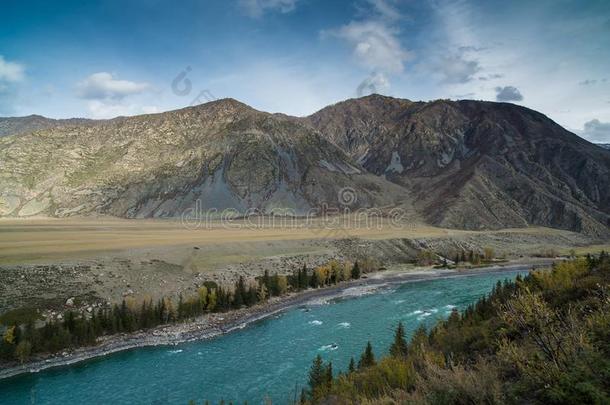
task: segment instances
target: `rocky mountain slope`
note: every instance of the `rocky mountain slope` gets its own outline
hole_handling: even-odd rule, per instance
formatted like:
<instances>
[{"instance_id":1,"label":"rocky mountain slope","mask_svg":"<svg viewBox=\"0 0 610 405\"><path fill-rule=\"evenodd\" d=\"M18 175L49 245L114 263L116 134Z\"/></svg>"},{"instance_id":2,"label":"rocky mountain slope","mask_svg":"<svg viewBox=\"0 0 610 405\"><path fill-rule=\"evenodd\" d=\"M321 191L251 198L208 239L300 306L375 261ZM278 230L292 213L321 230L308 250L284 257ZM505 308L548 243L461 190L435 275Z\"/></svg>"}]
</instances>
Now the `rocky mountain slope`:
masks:
<instances>
[{"instance_id":1,"label":"rocky mountain slope","mask_svg":"<svg viewBox=\"0 0 610 405\"><path fill-rule=\"evenodd\" d=\"M260 112L234 100L227 99L165 113L98 121L80 120L56 121L29 117L28 124L4 124L4 131L22 131L17 135L0 137L0 216L50 215L55 216L104 214L122 217L175 217L195 207L203 210L232 208L241 214L252 208L268 213L283 207L301 215L320 208L345 206L338 194L347 187L349 208L401 206L426 222L443 227L473 229L493 229L542 225L602 236L610 236L610 152L573 135L540 113L512 104L475 101L449 101L419 102L374 95L335 104L303 118Z\"/></svg>"},{"instance_id":2,"label":"rocky mountain slope","mask_svg":"<svg viewBox=\"0 0 610 405\"><path fill-rule=\"evenodd\" d=\"M17 117L0 117L0 137L10 135L20 134L63 125L93 124L97 121L86 119L77 118L69 119L61 119L59 120L51 119L38 115L29 115L31 116Z\"/></svg>"},{"instance_id":3,"label":"rocky mountain slope","mask_svg":"<svg viewBox=\"0 0 610 405\"><path fill-rule=\"evenodd\" d=\"M451 228L482 229L526 226L533 224L572 230L606 236L610 225L610 153L567 131L542 114L513 104L464 100L456 101L441 100L425 103L373 95L364 98L348 100L325 108L301 121L314 128L360 163L368 171L405 187L413 197L417 208L429 223Z\"/></svg>"},{"instance_id":4,"label":"rocky mountain slope","mask_svg":"<svg viewBox=\"0 0 610 405\"><path fill-rule=\"evenodd\" d=\"M0 160L4 163L0 175L0 216L48 215L61 217L74 215L105 214L122 217L178 217L195 209L209 211L213 217L225 208L240 213L253 208L267 213L279 208L289 208L291 212L301 215L326 204L330 207L339 207L338 193L346 186L357 195L357 201L349 201L354 207L393 206L406 200L404 189L384 179L368 173L339 149L310 128L288 119L257 111L232 99L225 99L190 108L158 114L119 118L98 122L57 125L25 134L0 138Z\"/></svg>"}]
</instances>

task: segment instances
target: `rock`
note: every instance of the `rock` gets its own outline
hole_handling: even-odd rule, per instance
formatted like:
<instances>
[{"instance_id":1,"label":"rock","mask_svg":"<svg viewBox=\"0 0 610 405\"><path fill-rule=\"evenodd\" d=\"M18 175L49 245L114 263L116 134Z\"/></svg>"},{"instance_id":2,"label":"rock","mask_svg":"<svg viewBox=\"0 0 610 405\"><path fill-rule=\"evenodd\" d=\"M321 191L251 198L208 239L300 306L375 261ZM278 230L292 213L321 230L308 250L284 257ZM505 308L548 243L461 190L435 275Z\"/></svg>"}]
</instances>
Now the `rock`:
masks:
<instances>
[{"instance_id":1,"label":"rock","mask_svg":"<svg viewBox=\"0 0 610 405\"><path fill-rule=\"evenodd\" d=\"M69 307L73 307L74 305L74 300L75 298L73 297L71 297L66 300L65 305Z\"/></svg>"}]
</instances>

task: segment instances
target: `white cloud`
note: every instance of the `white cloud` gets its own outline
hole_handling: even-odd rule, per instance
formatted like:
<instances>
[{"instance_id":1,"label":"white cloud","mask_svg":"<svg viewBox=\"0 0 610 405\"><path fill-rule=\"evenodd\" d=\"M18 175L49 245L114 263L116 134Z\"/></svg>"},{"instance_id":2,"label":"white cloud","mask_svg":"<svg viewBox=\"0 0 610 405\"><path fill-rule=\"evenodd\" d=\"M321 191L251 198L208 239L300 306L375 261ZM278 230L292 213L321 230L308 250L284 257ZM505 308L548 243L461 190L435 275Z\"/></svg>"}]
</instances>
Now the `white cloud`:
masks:
<instances>
[{"instance_id":1,"label":"white cloud","mask_svg":"<svg viewBox=\"0 0 610 405\"><path fill-rule=\"evenodd\" d=\"M91 75L77 85L78 96L87 99L115 99L119 100L129 95L138 94L150 89L150 84L143 82L139 83L126 80L119 80L114 78L112 74L105 72L99 72Z\"/></svg>"},{"instance_id":2,"label":"white cloud","mask_svg":"<svg viewBox=\"0 0 610 405\"><path fill-rule=\"evenodd\" d=\"M444 78L443 81L452 84L461 84L466 83L474 79L474 75L481 70L478 60L467 60L461 53L444 57L443 56L440 66L440 71Z\"/></svg>"},{"instance_id":3,"label":"white cloud","mask_svg":"<svg viewBox=\"0 0 610 405\"><path fill-rule=\"evenodd\" d=\"M288 13L292 11L296 8L296 5L299 0L239 0L239 5L243 12L250 17L255 18L259 18L266 12L273 12Z\"/></svg>"},{"instance_id":4,"label":"white cloud","mask_svg":"<svg viewBox=\"0 0 610 405\"><path fill-rule=\"evenodd\" d=\"M392 73L401 73L404 69L404 64L410 57L409 52L403 48L398 38L398 30L394 28L384 21L369 20L365 21L353 21L336 30L325 33L333 35L344 40L352 47L354 56L357 63L364 67L374 70Z\"/></svg>"},{"instance_id":5,"label":"white cloud","mask_svg":"<svg viewBox=\"0 0 610 405\"><path fill-rule=\"evenodd\" d=\"M369 94L383 94L389 89L390 85L388 78L382 73L374 72L368 77L363 80L357 88L357 92L358 98Z\"/></svg>"},{"instance_id":6,"label":"white cloud","mask_svg":"<svg viewBox=\"0 0 610 405\"><path fill-rule=\"evenodd\" d=\"M500 102L519 101L523 100L523 96L517 88L513 86L507 86L503 87L495 87L496 95L496 100Z\"/></svg>"},{"instance_id":7,"label":"white cloud","mask_svg":"<svg viewBox=\"0 0 610 405\"><path fill-rule=\"evenodd\" d=\"M338 28L321 32L322 37L334 37L343 40L352 51L353 57L357 65L369 69L372 73L361 81L355 92L360 96L372 93L384 93L388 91L390 86L388 75L402 73L405 68L405 63L411 58L411 54L402 44L400 38L400 31L398 22L405 18L394 5L394 0L367 0L366 7L359 9L359 17Z\"/></svg>"},{"instance_id":8,"label":"white cloud","mask_svg":"<svg viewBox=\"0 0 610 405\"><path fill-rule=\"evenodd\" d=\"M87 105L91 117L97 119L103 119L112 118L120 116L130 116L134 115L155 113L160 112L160 108L156 106L142 106L135 104L126 104L118 102L117 103L107 102L96 100L91 100Z\"/></svg>"},{"instance_id":9,"label":"white cloud","mask_svg":"<svg viewBox=\"0 0 610 405\"><path fill-rule=\"evenodd\" d=\"M1 54L0 56L0 81L11 82L17 82L23 80L25 76L25 67L21 64L5 60Z\"/></svg>"},{"instance_id":10,"label":"white cloud","mask_svg":"<svg viewBox=\"0 0 610 405\"><path fill-rule=\"evenodd\" d=\"M397 8L392 5L392 1L380 0L368 0L368 3L372 6L374 11L382 18L388 20L397 20L403 18L402 14L401 14Z\"/></svg>"},{"instance_id":11,"label":"white cloud","mask_svg":"<svg viewBox=\"0 0 610 405\"><path fill-rule=\"evenodd\" d=\"M583 128L582 135L589 140L593 142L604 143L610 143L610 122L601 122L597 119L593 119L585 123Z\"/></svg>"}]
</instances>

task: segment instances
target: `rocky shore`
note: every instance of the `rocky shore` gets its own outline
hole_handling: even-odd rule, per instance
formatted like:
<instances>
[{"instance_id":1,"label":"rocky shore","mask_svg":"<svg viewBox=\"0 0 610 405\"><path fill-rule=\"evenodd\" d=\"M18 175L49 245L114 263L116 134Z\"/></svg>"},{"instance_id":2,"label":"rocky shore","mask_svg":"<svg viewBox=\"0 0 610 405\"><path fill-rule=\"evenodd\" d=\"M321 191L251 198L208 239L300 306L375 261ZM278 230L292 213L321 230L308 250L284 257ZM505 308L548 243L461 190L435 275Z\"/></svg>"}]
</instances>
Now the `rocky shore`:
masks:
<instances>
[{"instance_id":1,"label":"rocky shore","mask_svg":"<svg viewBox=\"0 0 610 405\"><path fill-rule=\"evenodd\" d=\"M271 299L265 303L224 313L209 314L198 318L191 322L165 325L144 331L127 334L119 334L100 338L96 346L85 347L45 356L39 356L24 364L6 364L0 368L0 379L31 372L37 372L53 367L64 366L121 351L148 346L173 345L196 340L213 338L247 326L252 323L296 306L353 295L360 295L364 292L394 284L439 278L462 277L486 273L521 270L528 270L535 266L544 266L550 264L551 260L520 263L466 270L418 269L409 271L389 270L369 274L361 279L342 283L336 286L319 289L312 289Z\"/></svg>"}]
</instances>

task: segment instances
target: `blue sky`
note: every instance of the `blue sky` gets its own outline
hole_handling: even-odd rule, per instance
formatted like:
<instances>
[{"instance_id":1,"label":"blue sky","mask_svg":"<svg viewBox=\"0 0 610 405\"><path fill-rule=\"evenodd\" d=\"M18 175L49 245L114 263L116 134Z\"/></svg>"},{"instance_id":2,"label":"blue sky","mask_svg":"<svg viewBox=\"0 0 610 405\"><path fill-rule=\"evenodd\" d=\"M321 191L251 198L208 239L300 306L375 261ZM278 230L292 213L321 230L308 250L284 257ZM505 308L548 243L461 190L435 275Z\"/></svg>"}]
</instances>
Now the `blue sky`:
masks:
<instances>
[{"instance_id":1,"label":"blue sky","mask_svg":"<svg viewBox=\"0 0 610 405\"><path fill-rule=\"evenodd\" d=\"M0 4L0 116L39 114L55 118L76 117L104 118L176 109L214 98L233 97L261 110L305 116L328 104L373 92L414 100L470 98L513 102L541 111L568 128L595 142L610 141L610 1L559 0L521 1L366 0L344 1L303 0L165 1L8 1Z\"/></svg>"}]
</instances>

